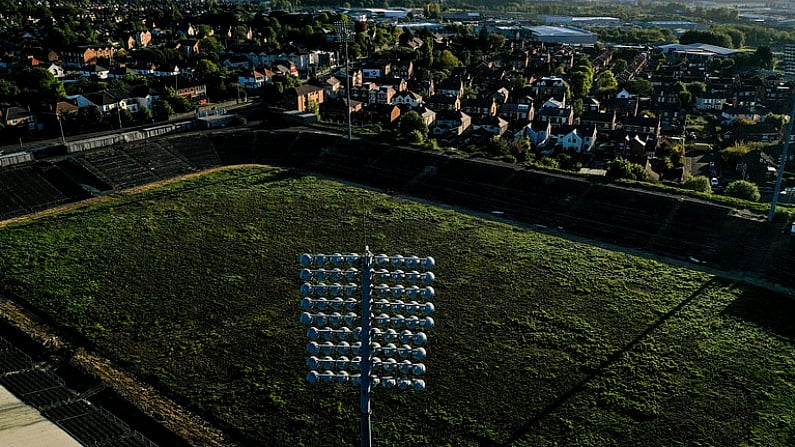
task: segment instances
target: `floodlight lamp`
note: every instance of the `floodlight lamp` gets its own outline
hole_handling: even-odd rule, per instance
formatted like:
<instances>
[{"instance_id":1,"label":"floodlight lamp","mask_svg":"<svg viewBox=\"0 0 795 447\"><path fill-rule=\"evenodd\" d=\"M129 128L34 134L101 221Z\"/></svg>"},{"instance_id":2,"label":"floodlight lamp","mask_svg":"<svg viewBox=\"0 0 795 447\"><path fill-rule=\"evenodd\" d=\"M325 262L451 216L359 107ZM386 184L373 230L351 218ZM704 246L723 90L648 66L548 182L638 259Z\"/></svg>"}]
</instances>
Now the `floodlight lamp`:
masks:
<instances>
[{"instance_id":1,"label":"floodlight lamp","mask_svg":"<svg viewBox=\"0 0 795 447\"><path fill-rule=\"evenodd\" d=\"M431 302L427 302L422 306L423 308L423 314L428 315L432 314L435 310L435 306Z\"/></svg>"},{"instance_id":2,"label":"floodlight lamp","mask_svg":"<svg viewBox=\"0 0 795 447\"><path fill-rule=\"evenodd\" d=\"M396 371L395 370L397 366L397 361L393 358L389 358L387 359L381 363L382 367L385 371L390 373L394 371Z\"/></svg>"},{"instance_id":3,"label":"floodlight lamp","mask_svg":"<svg viewBox=\"0 0 795 447\"><path fill-rule=\"evenodd\" d=\"M422 267L426 270L430 270L434 268L435 266L435 261L433 257L429 256L422 259L421 262Z\"/></svg>"},{"instance_id":4,"label":"floodlight lamp","mask_svg":"<svg viewBox=\"0 0 795 447\"><path fill-rule=\"evenodd\" d=\"M403 315L393 315L391 318L391 323L393 328L398 329L399 329L403 327L404 317Z\"/></svg>"},{"instance_id":5,"label":"floodlight lamp","mask_svg":"<svg viewBox=\"0 0 795 447\"><path fill-rule=\"evenodd\" d=\"M400 358L404 358L405 359L411 357L412 351L413 348L409 345L407 344L403 344L405 345L401 345L401 347L397 348L397 353Z\"/></svg>"},{"instance_id":6,"label":"floodlight lamp","mask_svg":"<svg viewBox=\"0 0 795 447\"><path fill-rule=\"evenodd\" d=\"M371 370L372 372L376 372L381 368L382 360L378 357L372 357L371 362Z\"/></svg>"},{"instance_id":7,"label":"floodlight lamp","mask_svg":"<svg viewBox=\"0 0 795 447\"><path fill-rule=\"evenodd\" d=\"M401 270L393 270L390 274L391 278L393 282L397 283L401 282L405 280L406 276L405 272Z\"/></svg>"},{"instance_id":8,"label":"floodlight lamp","mask_svg":"<svg viewBox=\"0 0 795 447\"><path fill-rule=\"evenodd\" d=\"M328 316L328 320L331 326L337 328L335 327L339 327L342 324L343 320L343 316L338 312L333 312L332 314Z\"/></svg>"},{"instance_id":9,"label":"floodlight lamp","mask_svg":"<svg viewBox=\"0 0 795 447\"><path fill-rule=\"evenodd\" d=\"M342 254L334 252L330 257L330 261L333 266L338 267L342 265L345 261L345 257Z\"/></svg>"},{"instance_id":10,"label":"floodlight lamp","mask_svg":"<svg viewBox=\"0 0 795 447\"><path fill-rule=\"evenodd\" d=\"M355 298L347 298L344 303L345 310L350 311L356 310L359 304L359 301Z\"/></svg>"},{"instance_id":11,"label":"floodlight lamp","mask_svg":"<svg viewBox=\"0 0 795 447\"><path fill-rule=\"evenodd\" d=\"M403 330L399 335L399 341L404 344L409 343L412 341L412 332L408 330Z\"/></svg>"},{"instance_id":12,"label":"floodlight lamp","mask_svg":"<svg viewBox=\"0 0 795 447\"><path fill-rule=\"evenodd\" d=\"M356 371L361 369L361 364L362 358L357 356L358 357L353 357L350 362L350 366L352 370Z\"/></svg>"},{"instance_id":13,"label":"floodlight lamp","mask_svg":"<svg viewBox=\"0 0 795 447\"><path fill-rule=\"evenodd\" d=\"M386 267L389 263L389 258L390 257L385 254L379 254L374 257L375 262L378 267Z\"/></svg>"},{"instance_id":14,"label":"floodlight lamp","mask_svg":"<svg viewBox=\"0 0 795 447\"><path fill-rule=\"evenodd\" d=\"M380 282L386 282L390 280L391 276L390 272L388 270L384 269L378 269L373 272L373 277L375 281Z\"/></svg>"},{"instance_id":15,"label":"floodlight lamp","mask_svg":"<svg viewBox=\"0 0 795 447\"><path fill-rule=\"evenodd\" d=\"M323 281L327 279L328 275L327 275L329 272L322 268L315 270L314 274L315 278L319 281Z\"/></svg>"},{"instance_id":16,"label":"floodlight lamp","mask_svg":"<svg viewBox=\"0 0 795 447\"><path fill-rule=\"evenodd\" d=\"M399 337L398 333L393 329L390 328L385 331L383 335L384 340L388 342L393 342L398 341Z\"/></svg>"},{"instance_id":17,"label":"floodlight lamp","mask_svg":"<svg viewBox=\"0 0 795 447\"><path fill-rule=\"evenodd\" d=\"M322 297L327 295L328 291L328 286L324 283L319 283L315 285L315 292L318 296Z\"/></svg>"},{"instance_id":18,"label":"floodlight lamp","mask_svg":"<svg viewBox=\"0 0 795 447\"><path fill-rule=\"evenodd\" d=\"M303 297L300 303L301 308L307 311L312 310L314 306L314 303L312 299L307 297Z\"/></svg>"},{"instance_id":19,"label":"floodlight lamp","mask_svg":"<svg viewBox=\"0 0 795 447\"><path fill-rule=\"evenodd\" d=\"M315 341L319 339L320 337L320 330L316 327L309 327L307 331L307 337L311 340Z\"/></svg>"},{"instance_id":20,"label":"floodlight lamp","mask_svg":"<svg viewBox=\"0 0 795 447\"><path fill-rule=\"evenodd\" d=\"M405 289L403 285L397 285L390 288L390 290L391 294L396 298L401 298L404 294Z\"/></svg>"},{"instance_id":21,"label":"floodlight lamp","mask_svg":"<svg viewBox=\"0 0 795 447\"><path fill-rule=\"evenodd\" d=\"M327 299L323 297L321 297L315 300L315 304L318 310L320 311L324 311L328 308L330 303L329 303Z\"/></svg>"},{"instance_id":22,"label":"floodlight lamp","mask_svg":"<svg viewBox=\"0 0 795 447\"><path fill-rule=\"evenodd\" d=\"M337 283L333 283L328 286L328 290L329 294L333 297L338 297L342 295L343 287L341 284Z\"/></svg>"},{"instance_id":23,"label":"floodlight lamp","mask_svg":"<svg viewBox=\"0 0 795 447\"><path fill-rule=\"evenodd\" d=\"M350 381L354 387L360 387L361 383L361 379L360 375L353 375L350 377Z\"/></svg>"},{"instance_id":24,"label":"floodlight lamp","mask_svg":"<svg viewBox=\"0 0 795 447\"><path fill-rule=\"evenodd\" d=\"M300 317L300 320L302 324L306 326L310 326L313 322L313 315L307 312L303 312Z\"/></svg>"},{"instance_id":25,"label":"floodlight lamp","mask_svg":"<svg viewBox=\"0 0 795 447\"><path fill-rule=\"evenodd\" d=\"M350 380L350 376L349 375L346 371L341 371L336 374L337 383L342 384L346 384Z\"/></svg>"},{"instance_id":26,"label":"floodlight lamp","mask_svg":"<svg viewBox=\"0 0 795 447\"><path fill-rule=\"evenodd\" d=\"M345 256L345 261L348 266L353 267L358 266L361 258L359 254L355 253L350 253Z\"/></svg>"},{"instance_id":27,"label":"floodlight lamp","mask_svg":"<svg viewBox=\"0 0 795 447\"><path fill-rule=\"evenodd\" d=\"M406 379L402 379L398 381L398 389L401 390L407 390L411 388L412 384L411 380Z\"/></svg>"},{"instance_id":28,"label":"floodlight lamp","mask_svg":"<svg viewBox=\"0 0 795 447\"><path fill-rule=\"evenodd\" d=\"M392 389L396 386L396 382L395 379L390 377L391 378L385 378L383 381L383 387L387 389Z\"/></svg>"},{"instance_id":29,"label":"floodlight lamp","mask_svg":"<svg viewBox=\"0 0 795 447\"><path fill-rule=\"evenodd\" d=\"M417 286L416 285L412 285L405 289L406 296L412 299L416 299L420 294L421 289Z\"/></svg>"},{"instance_id":30,"label":"floodlight lamp","mask_svg":"<svg viewBox=\"0 0 795 447\"><path fill-rule=\"evenodd\" d=\"M423 345L427 342L427 337L425 333L421 332L418 332L413 334L412 339L413 343L418 346L422 346Z\"/></svg>"},{"instance_id":31,"label":"floodlight lamp","mask_svg":"<svg viewBox=\"0 0 795 447\"><path fill-rule=\"evenodd\" d=\"M428 330L432 329L435 325L435 322L432 317L426 317L419 321L421 321L422 327L424 330Z\"/></svg>"},{"instance_id":32,"label":"floodlight lamp","mask_svg":"<svg viewBox=\"0 0 795 447\"><path fill-rule=\"evenodd\" d=\"M413 365L412 370L412 374L416 376L420 376L425 374L426 372L426 368L424 364L420 363L417 363Z\"/></svg>"},{"instance_id":33,"label":"floodlight lamp","mask_svg":"<svg viewBox=\"0 0 795 447\"><path fill-rule=\"evenodd\" d=\"M349 343L345 341L340 341L336 346L336 352L341 355L347 355L350 351L350 345Z\"/></svg>"},{"instance_id":34,"label":"floodlight lamp","mask_svg":"<svg viewBox=\"0 0 795 447\"><path fill-rule=\"evenodd\" d=\"M388 300L384 299L381 299L373 303L373 310L379 312L386 312L389 308L390 304Z\"/></svg>"},{"instance_id":35,"label":"floodlight lamp","mask_svg":"<svg viewBox=\"0 0 795 447\"><path fill-rule=\"evenodd\" d=\"M381 329L377 328L373 328L372 327L371 332L373 339L378 339L382 337L382 333Z\"/></svg>"},{"instance_id":36,"label":"floodlight lamp","mask_svg":"<svg viewBox=\"0 0 795 447\"><path fill-rule=\"evenodd\" d=\"M408 268L416 269L420 264L420 258L414 255L405 258L405 263Z\"/></svg>"},{"instance_id":37,"label":"floodlight lamp","mask_svg":"<svg viewBox=\"0 0 795 447\"><path fill-rule=\"evenodd\" d=\"M378 377L371 377L370 384L371 382L371 386L375 387L379 385L381 383L381 379Z\"/></svg>"},{"instance_id":38,"label":"floodlight lamp","mask_svg":"<svg viewBox=\"0 0 795 447\"><path fill-rule=\"evenodd\" d=\"M393 313L399 313L403 312L404 304L402 300L396 300L392 302L391 302L390 306Z\"/></svg>"},{"instance_id":39,"label":"floodlight lamp","mask_svg":"<svg viewBox=\"0 0 795 447\"><path fill-rule=\"evenodd\" d=\"M343 286L343 288L344 294L349 297L353 297L356 293L358 289L358 285L354 283L348 283Z\"/></svg>"},{"instance_id":40,"label":"floodlight lamp","mask_svg":"<svg viewBox=\"0 0 795 447\"><path fill-rule=\"evenodd\" d=\"M390 357L394 357L397 351L397 347L392 343L388 343L388 344L383 347L382 347L381 351L383 352L385 356ZM391 361L387 358L387 362ZM394 358L390 360L394 361Z\"/></svg>"},{"instance_id":41,"label":"floodlight lamp","mask_svg":"<svg viewBox=\"0 0 795 447\"><path fill-rule=\"evenodd\" d=\"M401 254L390 256L390 262L394 268L398 268L402 266L404 262L404 257Z\"/></svg>"},{"instance_id":42,"label":"floodlight lamp","mask_svg":"<svg viewBox=\"0 0 795 447\"><path fill-rule=\"evenodd\" d=\"M425 388L425 384L424 380L418 379L413 379L412 381L413 385L413 389L416 391L423 391Z\"/></svg>"},{"instance_id":43,"label":"floodlight lamp","mask_svg":"<svg viewBox=\"0 0 795 447\"><path fill-rule=\"evenodd\" d=\"M405 277L409 284L416 284L419 280L420 273L415 270L405 273Z\"/></svg>"},{"instance_id":44,"label":"floodlight lamp","mask_svg":"<svg viewBox=\"0 0 795 447\"><path fill-rule=\"evenodd\" d=\"M315 321L317 325L321 326L325 326L328 322L328 320L327 315L321 312L319 313L318 313L313 316Z\"/></svg>"},{"instance_id":45,"label":"floodlight lamp","mask_svg":"<svg viewBox=\"0 0 795 447\"><path fill-rule=\"evenodd\" d=\"M352 267L345 270L344 275L347 281L355 281L359 276L359 272L357 268Z\"/></svg>"},{"instance_id":46,"label":"floodlight lamp","mask_svg":"<svg viewBox=\"0 0 795 447\"><path fill-rule=\"evenodd\" d=\"M427 354L424 348L421 347L413 349L412 356L412 358L419 361L424 359L425 358Z\"/></svg>"},{"instance_id":47,"label":"floodlight lamp","mask_svg":"<svg viewBox=\"0 0 795 447\"><path fill-rule=\"evenodd\" d=\"M398 364L398 368L401 374L408 374L411 372L413 365L409 360L404 360Z\"/></svg>"},{"instance_id":48,"label":"floodlight lamp","mask_svg":"<svg viewBox=\"0 0 795 447\"><path fill-rule=\"evenodd\" d=\"M361 354L361 346L362 348L361 342L357 341L357 342L352 343L350 347L353 355L358 356Z\"/></svg>"},{"instance_id":49,"label":"floodlight lamp","mask_svg":"<svg viewBox=\"0 0 795 447\"><path fill-rule=\"evenodd\" d=\"M333 383L335 378L335 373L332 371L328 370L323 372L320 375L321 379L324 384L329 384Z\"/></svg>"},{"instance_id":50,"label":"floodlight lamp","mask_svg":"<svg viewBox=\"0 0 795 447\"><path fill-rule=\"evenodd\" d=\"M313 294L314 289L313 285L309 283L303 283L300 287L300 293L305 296L309 296Z\"/></svg>"},{"instance_id":51,"label":"floodlight lamp","mask_svg":"<svg viewBox=\"0 0 795 447\"><path fill-rule=\"evenodd\" d=\"M322 254L315 254L314 257L313 264L318 267L322 267L326 262L327 258L326 255Z\"/></svg>"},{"instance_id":52,"label":"floodlight lamp","mask_svg":"<svg viewBox=\"0 0 795 447\"><path fill-rule=\"evenodd\" d=\"M351 329L347 327L343 327L338 331L337 335L339 339L345 342L346 341L350 339L352 335Z\"/></svg>"},{"instance_id":53,"label":"floodlight lamp","mask_svg":"<svg viewBox=\"0 0 795 447\"><path fill-rule=\"evenodd\" d=\"M389 315L385 314L386 313L382 313L375 317L376 323L380 328L384 328L388 327L389 323Z\"/></svg>"},{"instance_id":54,"label":"floodlight lamp","mask_svg":"<svg viewBox=\"0 0 795 447\"><path fill-rule=\"evenodd\" d=\"M308 382L313 385L317 384L319 380L319 373L316 371L312 370L311 372L310 370L306 377Z\"/></svg>"},{"instance_id":55,"label":"floodlight lamp","mask_svg":"<svg viewBox=\"0 0 795 447\"><path fill-rule=\"evenodd\" d=\"M341 371L347 368L347 367L349 363L349 359L348 358L344 356L340 356L335 361L336 365L335 365L337 370Z\"/></svg>"},{"instance_id":56,"label":"floodlight lamp","mask_svg":"<svg viewBox=\"0 0 795 447\"><path fill-rule=\"evenodd\" d=\"M405 326L409 329L413 330L419 327L419 319L416 315L412 315L410 316L405 318L404 323Z\"/></svg>"},{"instance_id":57,"label":"floodlight lamp","mask_svg":"<svg viewBox=\"0 0 795 447\"><path fill-rule=\"evenodd\" d=\"M405 304L405 310L407 314L411 315L415 315L418 311L420 307L420 305L415 301L411 301Z\"/></svg>"},{"instance_id":58,"label":"floodlight lamp","mask_svg":"<svg viewBox=\"0 0 795 447\"><path fill-rule=\"evenodd\" d=\"M319 364L319 359L315 356L309 356L311 357L307 358L306 364L309 369L313 370L317 369L320 363Z\"/></svg>"},{"instance_id":59,"label":"floodlight lamp","mask_svg":"<svg viewBox=\"0 0 795 447\"><path fill-rule=\"evenodd\" d=\"M310 269L306 268L302 268L299 274L300 279L306 281L312 280L314 276L314 272Z\"/></svg>"},{"instance_id":60,"label":"floodlight lamp","mask_svg":"<svg viewBox=\"0 0 795 447\"><path fill-rule=\"evenodd\" d=\"M328 356L334 353L335 349L335 345L330 341L326 341L320 344L320 349L321 353L327 356Z\"/></svg>"},{"instance_id":61,"label":"floodlight lamp","mask_svg":"<svg viewBox=\"0 0 795 447\"><path fill-rule=\"evenodd\" d=\"M430 285L422 289L422 294L425 299L429 300L435 297L435 291Z\"/></svg>"},{"instance_id":62,"label":"floodlight lamp","mask_svg":"<svg viewBox=\"0 0 795 447\"><path fill-rule=\"evenodd\" d=\"M299 260L300 265L304 267L311 267L314 259L312 255L307 253L304 253L300 255Z\"/></svg>"},{"instance_id":63,"label":"floodlight lamp","mask_svg":"<svg viewBox=\"0 0 795 447\"><path fill-rule=\"evenodd\" d=\"M334 329L326 327L323 336L324 340L336 340L337 338L337 332L339 331Z\"/></svg>"},{"instance_id":64,"label":"floodlight lamp","mask_svg":"<svg viewBox=\"0 0 795 447\"><path fill-rule=\"evenodd\" d=\"M360 327L357 327L352 330L353 339L357 341L361 340L361 332L362 332Z\"/></svg>"},{"instance_id":65,"label":"floodlight lamp","mask_svg":"<svg viewBox=\"0 0 795 447\"><path fill-rule=\"evenodd\" d=\"M343 318L344 321L346 326L351 327L352 327L359 322L359 316L352 312L348 312Z\"/></svg>"},{"instance_id":66,"label":"floodlight lamp","mask_svg":"<svg viewBox=\"0 0 795 447\"><path fill-rule=\"evenodd\" d=\"M379 298L386 298L388 295L389 291L389 287L385 284L379 284L373 288L376 294Z\"/></svg>"},{"instance_id":67,"label":"floodlight lamp","mask_svg":"<svg viewBox=\"0 0 795 447\"><path fill-rule=\"evenodd\" d=\"M327 272L328 277L333 281L340 281L342 280L344 276L344 272L338 268L335 268L330 271Z\"/></svg>"},{"instance_id":68,"label":"floodlight lamp","mask_svg":"<svg viewBox=\"0 0 795 447\"><path fill-rule=\"evenodd\" d=\"M427 272L421 273L419 278L422 283L428 285L429 285L435 281L435 276L431 271Z\"/></svg>"},{"instance_id":69,"label":"floodlight lamp","mask_svg":"<svg viewBox=\"0 0 795 447\"><path fill-rule=\"evenodd\" d=\"M319 359L320 368L325 370L329 370L333 369L335 363L335 359L332 357L327 355Z\"/></svg>"},{"instance_id":70,"label":"floodlight lamp","mask_svg":"<svg viewBox=\"0 0 795 447\"><path fill-rule=\"evenodd\" d=\"M312 341L307 344L307 352L311 355L316 355L320 353L320 345L316 342Z\"/></svg>"},{"instance_id":71,"label":"floodlight lamp","mask_svg":"<svg viewBox=\"0 0 795 447\"><path fill-rule=\"evenodd\" d=\"M341 297L338 296L331 300L330 301L330 305L331 309L337 312L341 311L343 310L345 306L345 302L344 301Z\"/></svg>"}]
</instances>

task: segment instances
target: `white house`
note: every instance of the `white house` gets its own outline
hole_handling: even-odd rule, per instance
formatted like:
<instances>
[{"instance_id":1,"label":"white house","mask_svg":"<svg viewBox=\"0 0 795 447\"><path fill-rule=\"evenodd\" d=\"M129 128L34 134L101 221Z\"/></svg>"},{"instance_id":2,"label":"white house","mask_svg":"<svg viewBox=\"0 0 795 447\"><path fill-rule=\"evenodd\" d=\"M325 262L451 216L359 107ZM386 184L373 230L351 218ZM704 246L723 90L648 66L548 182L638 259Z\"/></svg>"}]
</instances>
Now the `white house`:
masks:
<instances>
[{"instance_id":1,"label":"white house","mask_svg":"<svg viewBox=\"0 0 795 447\"><path fill-rule=\"evenodd\" d=\"M395 94L392 99L392 104L403 105L408 105L414 108L418 107L422 103L423 99L421 95L418 94L411 91L406 91Z\"/></svg>"},{"instance_id":2,"label":"white house","mask_svg":"<svg viewBox=\"0 0 795 447\"><path fill-rule=\"evenodd\" d=\"M595 127L591 128L577 127L572 128L562 129L557 136L557 144L564 150L573 150L577 153L590 151L595 146L597 132Z\"/></svg>"},{"instance_id":3,"label":"white house","mask_svg":"<svg viewBox=\"0 0 795 447\"><path fill-rule=\"evenodd\" d=\"M252 70L238 76L238 83L246 89L257 89L262 87L265 83L269 81L266 75L256 70Z\"/></svg>"},{"instance_id":4,"label":"white house","mask_svg":"<svg viewBox=\"0 0 795 447\"><path fill-rule=\"evenodd\" d=\"M55 64L51 64L47 69L50 73L52 73L54 77L59 79L64 77L65 76L65 72L61 66Z\"/></svg>"}]
</instances>

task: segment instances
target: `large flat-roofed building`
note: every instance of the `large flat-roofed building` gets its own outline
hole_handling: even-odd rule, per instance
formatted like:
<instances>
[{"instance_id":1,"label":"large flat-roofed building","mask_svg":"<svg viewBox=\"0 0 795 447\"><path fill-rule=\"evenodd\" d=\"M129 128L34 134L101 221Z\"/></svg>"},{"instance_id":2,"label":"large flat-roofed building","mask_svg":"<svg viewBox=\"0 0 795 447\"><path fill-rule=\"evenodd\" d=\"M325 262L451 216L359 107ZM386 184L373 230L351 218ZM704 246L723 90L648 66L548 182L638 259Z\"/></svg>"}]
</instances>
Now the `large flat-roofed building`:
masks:
<instances>
[{"instance_id":1,"label":"large flat-roofed building","mask_svg":"<svg viewBox=\"0 0 795 447\"><path fill-rule=\"evenodd\" d=\"M597 40L596 34L575 27L553 26L522 26L514 25L512 26L496 26L492 28L495 33L500 34L510 39L523 39L538 42L577 45L593 45Z\"/></svg>"},{"instance_id":2,"label":"large flat-roofed building","mask_svg":"<svg viewBox=\"0 0 795 447\"><path fill-rule=\"evenodd\" d=\"M528 40L548 43L571 44L575 45L580 44L590 45L596 43L597 39L596 34L578 28L559 26L532 26L526 27L528 34Z\"/></svg>"},{"instance_id":3,"label":"large flat-roofed building","mask_svg":"<svg viewBox=\"0 0 795 447\"><path fill-rule=\"evenodd\" d=\"M582 16L578 17L572 16L566 16L550 15L544 17L545 25L571 25L581 27L589 26L596 27L605 27L609 26L616 27L621 25L620 19L615 17L589 16Z\"/></svg>"}]
</instances>

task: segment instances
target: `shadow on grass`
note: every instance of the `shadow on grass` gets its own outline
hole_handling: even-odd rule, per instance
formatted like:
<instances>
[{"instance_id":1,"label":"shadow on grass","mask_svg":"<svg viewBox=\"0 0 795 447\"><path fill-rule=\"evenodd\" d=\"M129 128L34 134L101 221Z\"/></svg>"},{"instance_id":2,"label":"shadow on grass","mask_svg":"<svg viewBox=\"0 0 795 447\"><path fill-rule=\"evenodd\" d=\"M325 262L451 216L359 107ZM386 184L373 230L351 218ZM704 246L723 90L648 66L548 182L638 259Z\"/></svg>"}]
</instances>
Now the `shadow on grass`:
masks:
<instances>
[{"instance_id":1,"label":"shadow on grass","mask_svg":"<svg viewBox=\"0 0 795 447\"><path fill-rule=\"evenodd\" d=\"M748 288L735 300L721 312L721 316L729 316L753 323L777 335L788 339L791 343L795 343L795 327L792 323L791 315L795 315L795 300L761 288Z\"/></svg>"},{"instance_id":2,"label":"shadow on grass","mask_svg":"<svg viewBox=\"0 0 795 447\"><path fill-rule=\"evenodd\" d=\"M672 308L621 348L609 356L596 367L594 372L586 376L566 392L547 405L518 429L507 439L501 443L487 440L479 439L480 447L508 447L529 433L536 427L548 416L560 408L572 397L585 389L586 385L596 378L602 375L602 372L614 363L620 360L624 354L634 349L639 343L698 297L707 289L723 281L717 278L713 278L703 284L689 296Z\"/></svg>"}]
</instances>

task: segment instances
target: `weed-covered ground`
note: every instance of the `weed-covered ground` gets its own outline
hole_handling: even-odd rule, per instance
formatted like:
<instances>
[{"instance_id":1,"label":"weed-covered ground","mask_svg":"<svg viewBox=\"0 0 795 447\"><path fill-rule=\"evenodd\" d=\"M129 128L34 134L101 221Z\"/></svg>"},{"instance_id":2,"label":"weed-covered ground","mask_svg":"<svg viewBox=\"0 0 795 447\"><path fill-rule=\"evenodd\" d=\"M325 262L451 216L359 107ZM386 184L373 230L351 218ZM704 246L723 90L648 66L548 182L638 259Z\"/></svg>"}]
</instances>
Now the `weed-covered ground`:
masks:
<instances>
[{"instance_id":1,"label":"weed-covered ground","mask_svg":"<svg viewBox=\"0 0 795 447\"><path fill-rule=\"evenodd\" d=\"M25 300L60 325L81 335L81 341L142 377L250 445L285 446L355 445L358 441L358 395L355 389L336 386L310 386L305 380L305 329L299 322L298 257L301 252L362 251L365 241L377 253L431 255L437 260L436 327L429 335L425 393L374 390L373 437L377 446L575 445L580 446L740 445L785 446L795 445L795 305L781 296L704 274L400 199L338 183L262 167L224 171L74 211L0 229L0 278L4 293Z\"/></svg>"}]
</instances>

